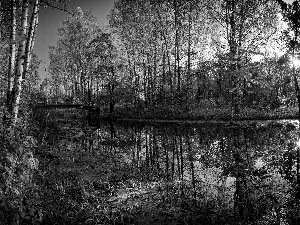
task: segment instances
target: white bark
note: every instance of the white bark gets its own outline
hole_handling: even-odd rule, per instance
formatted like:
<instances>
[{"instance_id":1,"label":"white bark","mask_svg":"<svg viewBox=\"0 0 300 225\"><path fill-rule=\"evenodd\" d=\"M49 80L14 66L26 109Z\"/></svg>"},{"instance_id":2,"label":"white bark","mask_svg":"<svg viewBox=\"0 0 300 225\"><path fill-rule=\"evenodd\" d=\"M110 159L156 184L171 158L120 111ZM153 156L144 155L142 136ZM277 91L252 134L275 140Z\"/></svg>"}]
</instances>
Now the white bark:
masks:
<instances>
[{"instance_id":1,"label":"white bark","mask_svg":"<svg viewBox=\"0 0 300 225\"><path fill-rule=\"evenodd\" d=\"M13 79L15 67L16 49L16 26L17 28L16 19L16 2L15 0L11 0L11 22L10 41L10 52L9 63L8 78L7 97L7 107L11 109L11 97L13 85Z\"/></svg>"},{"instance_id":2,"label":"white bark","mask_svg":"<svg viewBox=\"0 0 300 225\"><path fill-rule=\"evenodd\" d=\"M24 69L25 53L27 28L28 18L29 4L28 0L24 0L23 2L22 11L21 26L21 30L20 34L21 36L19 44L18 54L16 62L17 66L15 71L14 86L12 92L12 100L13 98L12 107L12 116L13 122L12 120L12 125L15 125L18 115L20 99L20 97L22 86L22 77Z\"/></svg>"},{"instance_id":3,"label":"white bark","mask_svg":"<svg viewBox=\"0 0 300 225\"><path fill-rule=\"evenodd\" d=\"M24 69L23 73L22 78L25 79L29 66L31 60L33 45L34 47L35 36L38 23L38 16L40 0L35 0L33 10L29 27L28 31L26 47L25 48L25 56Z\"/></svg>"}]
</instances>

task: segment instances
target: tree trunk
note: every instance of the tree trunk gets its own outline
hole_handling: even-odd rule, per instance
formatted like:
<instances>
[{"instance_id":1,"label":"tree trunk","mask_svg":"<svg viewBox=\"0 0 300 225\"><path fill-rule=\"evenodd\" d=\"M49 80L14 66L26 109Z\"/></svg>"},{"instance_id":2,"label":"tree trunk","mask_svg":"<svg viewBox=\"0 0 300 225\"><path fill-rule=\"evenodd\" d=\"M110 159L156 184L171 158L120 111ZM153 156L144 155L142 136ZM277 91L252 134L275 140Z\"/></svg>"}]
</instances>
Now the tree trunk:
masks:
<instances>
[{"instance_id":1,"label":"tree trunk","mask_svg":"<svg viewBox=\"0 0 300 225\"><path fill-rule=\"evenodd\" d=\"M239 52L238 51L237 35L236 18L235 14L237 13L236 10L235 0L231 1L227 1L226 12L227 10L227 15L226 15L228 23L227 37L230 50L230 63L229 61L230 67L229 65L231 76L232 89L231 98L231 106L232 110L231 115L232 117L237 114L239 113L239 88L238 84L239 82L237 73L238 67L238 62L236 61L239 57L238 56Z\"/></svg>"},{"instance_id":2,"label":"tree trunk","mask_svg":"<svg viewBox=\"0 0 300 225\"><path fill-rule=\"evenodd\" d=\"M189 7L188 24L188 53L187 70L187 92L189 97L192 98L191 94L192 90L192 85L191 68L191 35L192 19L191 15L192 11L192 4L191 1Z\"/></svg>"},{"instance_id":3,"label":"tree trunk","mask_svg":"<svg viewBox=\"0 0 300 225\"><path fill-rule=\"evenodd\" d=\"M174 51L175 57L175 65L174 72L175 82L177 79L177 89L178 93L180 91L181 83L180 67L179 46L179 16L178 9L179 9L177 0L174 0L174 4L175 28L175 53ZM177 72L177 76L176 78L176 74Z\"/></svg>"},{"instance_id":4,"label":"tree trunk","mask_svg":"<svg viewBox=\"0 0 300 225\"><path fill-rule=\"evenodd\" d=\"M19 108L20 98L22 87L23 76L25 57L26 38L27 30L27 24L28 18L29 4L28 0L24 0L23 3L22 9L21 30L20 34L21 38L19 45L18 54L16 62L17 65L15 75L14 82L14 86L12 90L12 125L14 126L16 122L18 116ZM29 41L31 40L26 40Z\"/></svg>"},{"instance_id":5,"label":"tree trunk","mask_svg":"<svg viewBox=\"0 0 300 225\"><path fill-rule=\"evenodd\" d=\"M158 62L157 57L157 47L155 46L154 58L153 62L154 61L152 77L152 89L151 93L152 105L153 103L154 98L155 100L154 104L157 106L157 100L156 102L157 96L157 89L156 91L157 85L156 86L157 80L157 66Z\"/></svg>"},{"instance_id":6,"label":"tree trunk","mask_svg":"<svg viewBox=\"0 0 300 225\"><path fill-rule=\"evenodd\" d=\"M25 79L26 74L28 70L31 59L36 33L38 22L38 14L39 10L40 0L35 0L33 10L29 27L27 41L25 49L25 59L24 66L23 79Z\"/></svg>"},{"instance_id":7,"label":"tree trunk","mask_svg":"<svg viewBox=\"0 0 300 225\"><path fill-rule=\"evenodd\" d=\"M9 63L8 78L7 97L6 105L7 105L9 111L11 112L12 110L12 95L11 97L13 86L13 79L15 67L16 47L16 42L15 44L16 38L16 26L17 28L16 19L16 2L17 1L13 0L11 2L11 19L10 42L11 40L10 51Z\"/></svg>"},{"instance_id":8,"label":"tree trunk","mask_svg":"<svg viewBox=\"0 0 300 225\"><path fill-rule=\"evenodd\" d=\"M298 115L300 119L300 91L298 82L297 77L295 71L295 66L293 62L293 74L294 84L296 96L298 103ZM294 41L295 44L293 45L292 54L292 58L294 61L295 55L295 47L297 46L295 46L297 42L298 34L298 30L295 31L295 36L293 41Z\"/></svg>"}]
</instances>

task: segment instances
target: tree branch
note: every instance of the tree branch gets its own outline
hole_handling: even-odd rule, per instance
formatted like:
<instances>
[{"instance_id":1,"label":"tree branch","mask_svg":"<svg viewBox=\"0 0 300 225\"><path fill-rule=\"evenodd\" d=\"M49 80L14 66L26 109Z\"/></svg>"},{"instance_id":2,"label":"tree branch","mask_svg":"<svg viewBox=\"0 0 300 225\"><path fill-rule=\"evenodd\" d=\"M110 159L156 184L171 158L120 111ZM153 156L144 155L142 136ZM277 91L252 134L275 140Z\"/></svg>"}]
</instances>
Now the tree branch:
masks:
<instances>
[{"instance_id":1,"label":"tree branch","mask_svg":"<svg viewBox=\"0 0 300 225\"><path fill-rule=\"evenodd\" d=\"M41 0L41 3L45 4L45 5L55 9L61 10L68 13L68 14L72 15L72 13L66 9L66 5L65 4L64 8L59 7L52 4L45 0Z\"/></svg>"}]
</instances>

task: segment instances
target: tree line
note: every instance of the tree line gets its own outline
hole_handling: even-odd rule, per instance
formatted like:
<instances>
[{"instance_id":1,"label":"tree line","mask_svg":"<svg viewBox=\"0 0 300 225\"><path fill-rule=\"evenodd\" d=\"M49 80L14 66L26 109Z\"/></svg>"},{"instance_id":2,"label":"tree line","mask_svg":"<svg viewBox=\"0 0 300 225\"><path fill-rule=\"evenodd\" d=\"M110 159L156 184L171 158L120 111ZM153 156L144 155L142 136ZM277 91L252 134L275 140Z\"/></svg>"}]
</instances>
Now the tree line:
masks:
<instances>
[{"instance_id":1,"label":"tree line","mask_svg":"<svg viewBox=\"0 0 300 225\"><path fill-rule=\"evenodd\" d=\"M179 109L183 109L187 112L209 104L230 107L232 115L238 114L241 107L268 107L272 108L296 104L294 90L297 86L297 68L290 66L290 54L294 59L297 55L299 20L294 17L299 12L297 0L291 6L281 1L257 1L235 0L214 1L142 0L131 1L117 0L108 17L110 26L101 29L90 12L86 12L78 8L65 18L59 32L59 40L55 46L51 46L49 52L50 57L49 78L44 81L43 85L48 91L47 95L66 96L88 104L108 104L111 112L116 104L135 107ZM293 31L292 37L286 30Z\"/></svg>"},{"instance_id":2,"label":"tree line","mask_svg":"<svg viewBox=\"0 0 300 225\"><path fill-rule=\"evenodd\" d=\"M133 1L117 0L108 17L110 26L100 27L95 16L91 12L76 8L66 16L59 31L59 39L55 46L50 46L49 51L50 63L46 77L38 91L37 84L39 60L32 51L37 28L39 8L49 6L66 10L66 1L14 1L1 2L1 68L2 98L12 122L17 120L21 96L29 96L22 87L35 87L35 91L29 90L36 95L93 105L107 105L111 113L116 105L140 109L150 109L192 112L204 107L229 108L232 115L238 115L241 108L277 108L281 106L295 105L300 98L297 76L299 69L291 65L291 60L297 58L299 53L299 0L290 5L280 0L257 1L243 0L205 1L193 0L189 1L167 0L137 0Z\"/></svg>"}]
</instances>

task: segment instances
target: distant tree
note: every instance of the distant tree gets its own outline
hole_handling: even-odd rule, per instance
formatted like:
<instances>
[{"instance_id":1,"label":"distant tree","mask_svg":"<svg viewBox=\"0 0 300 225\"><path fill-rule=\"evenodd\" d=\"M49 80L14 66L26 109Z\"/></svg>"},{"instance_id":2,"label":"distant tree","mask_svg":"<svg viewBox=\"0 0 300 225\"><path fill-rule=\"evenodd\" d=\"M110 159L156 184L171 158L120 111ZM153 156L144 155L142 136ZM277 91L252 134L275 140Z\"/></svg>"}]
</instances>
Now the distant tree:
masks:
<instances>
[{"instance_id":1,"label":"distant tree","mask_svg":"<svg viewBox=\"0 0 300 225\"><path fill-rule=\"evenodd\" d=\"M277 0L281 7L284 18L288 24L288 28L285 33L285 37L289 53L291 54L292 68L292 75L294 82L295 91L298 102L299 112L299 117L300 115L300 90L295 66L294 61L297 57L296 56L300 54L300 45L299 41L300 33L300 2L299 0L295 0L292 4L289 4L281 0Z\"/></svg>"},{"instance_id":2,"label":"distant tree","mask_svg":"<svg viewBox=\"0 0 300 225\"><path fill-rule=\"evenodd\" d=\"M100 73L99 79L102 83L105 88L104 89L105 94L109 108L110 113L112 113L114 109L116 103L122 99L120 95L122 88L127 86L126 64L126 59L122 56L121 49L118 48L116 43L115 36L109 33L102 33L98 37L91 41L90 46L95 48L94 52L96 59L98 71L99 75Z\"/></svg>"},{"instance_id":3,"label":"distant tree","mask_svg":"<svg viewBox=\"0 0 300 225\"><path fill-rule=\"evenodd\" d=\"M125 50L123 54L127 58L129 71L135 92L145 100L146 105L155 105L159 102L172 108L175 102L181 104L195 100L194 96L200 97L196 93L205 92L220 99L225 96L231 95L232 116L238 113L246 89L247 83L250 78L250 63L253 55L262 54L264 48L278 36L278 5L272 2L233 0L213 1L201 1L197 0L189 1L167 0L159 1L141 0L128 2L123 0L117 0L109 18L111 30L118 35ZM206 76L204 85L199 85ZM205 62L208 62L210 68L206 68ZM210 73L198 73L205 70ZM216 66L218 60L220 67Z\"/></svg>"},{"instance_id":4,"label":"distant tree","mask_svg":"<svg viewBox=\"0 0 300 225\"><path fill-rule=\"evenodd\" d=\"M90 44L96 37L102 33L97 22L96 18L92 15L90 11L84 11L79 7L63 20L63 26L59 30L59 39L57 42L56 46L50 46L49 52L50 62L49 71L52 82L52 88L55 89L58 95L64 94L66 96L81 99L82 102L87 103L91 103L91 99L95 85L95 80L97 79L98 75L97 59L95 53L95 47L90 45Z\"/></svg>"},{"instance_id":5,"label":"distant tree","mask_svg":"<svg viewBox=\"0 0 300 225\"><path fill-rule=\"evenodd\" d=\"M244 71L247 70L244 66L248 64L250 58L253 53L261 51L261 47L265 46L271 37L276 33L278 20L276 5L270 2L266 4L262 1L225 0L220 3L221 11L219 12L209 6L209 11L213 10L213 14L218 18L225 29L226 40L228 45L228 57L227 55L228 75L230 76L232 99L232 115L239 113L239 109L242 91L247 75Z\"/></svg>"},{"instance_id":6,"label":"distant tree","mask_svg":"<svg viewBox=\"0 0 300 225\"><path fill-rule=\"evenodd\" d=\"M127 63L132 85L136 96L143 98L146 106L157 106L158 103L177 102L184 91L192 92L193 84L193 74L191 71L199 59L203 57L202 52L208 45L205 38L201 38L206 35L204 30L208 27L201 21L205 21L203 9L201 7L201 1L194 1L184 2L176 0L168 1L157 1L143 0L128 2L129 1L117 0L109 18L110 26L113 32L117 34L125 50L124 55L127 59ZM202 48L202 43L205 47Z\"/></svg>"}]
</instances>

